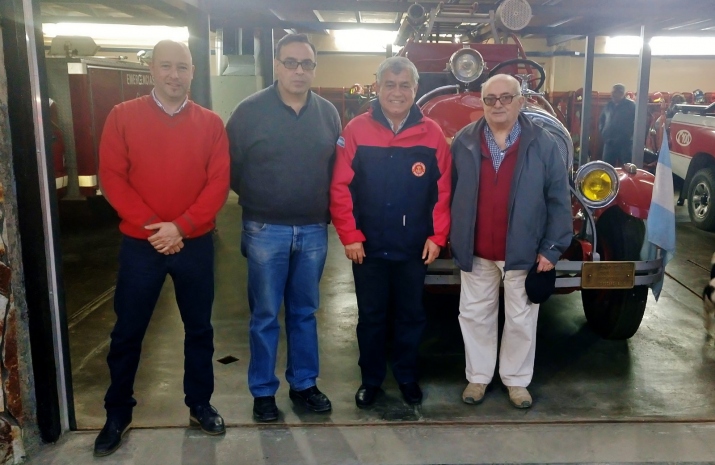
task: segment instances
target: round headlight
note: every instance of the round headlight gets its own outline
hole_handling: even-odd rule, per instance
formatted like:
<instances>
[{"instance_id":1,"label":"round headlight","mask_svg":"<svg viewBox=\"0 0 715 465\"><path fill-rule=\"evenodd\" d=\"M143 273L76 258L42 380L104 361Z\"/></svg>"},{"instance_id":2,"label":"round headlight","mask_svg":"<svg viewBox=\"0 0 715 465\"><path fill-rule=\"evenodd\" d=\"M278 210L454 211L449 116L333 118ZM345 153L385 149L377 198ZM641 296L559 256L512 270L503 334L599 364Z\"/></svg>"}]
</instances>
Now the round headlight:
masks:
<instances>
[{"instance_id":1,"label":"round headlight","mask_svg":"<svg viewBox=\"0 0 715 465\"><path fill-rule=\"evenodd\" d=\"M576 176L575 183L587 206L593 208L602 208L610 204L615 198L618 192L619 183L617 174L614 168L609 164L602 161L594 161L584 165L577 171Z\"/></svg>"},{"instance_id":2,"label":"round headlight","mask_svg":"<svg viewBox=\"0 0 715 465\"><path fill-rule=\"evenodd\" d=\"M478 51L470 48L463 48L452 55L449 62L449 66L451 71L458 81L465 83L471 83L480 77L484 69L484 59Z\"/></svg>"}]
</instances>

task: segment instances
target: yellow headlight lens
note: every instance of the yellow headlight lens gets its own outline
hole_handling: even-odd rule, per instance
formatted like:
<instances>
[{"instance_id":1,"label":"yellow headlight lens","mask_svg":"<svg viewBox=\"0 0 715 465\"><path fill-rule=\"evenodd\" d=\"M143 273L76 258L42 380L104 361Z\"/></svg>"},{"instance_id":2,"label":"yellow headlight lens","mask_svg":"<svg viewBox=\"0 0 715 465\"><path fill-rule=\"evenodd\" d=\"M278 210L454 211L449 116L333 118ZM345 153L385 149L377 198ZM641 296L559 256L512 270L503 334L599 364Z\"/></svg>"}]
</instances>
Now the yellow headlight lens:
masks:
<instances>
[{"instance_id":1,"label":"yellow headlight lens","mask_svg":"<svg viewBox=\"0 0 715 465\"><path fill-rule=\"evenodd\" d=\"M608 173L602 170L594 170L586 175L583 180L580 187L582 194L588 199L592 201L602 201L610 195L613 189L613 183Z\"/></svg>"}]
</instances>

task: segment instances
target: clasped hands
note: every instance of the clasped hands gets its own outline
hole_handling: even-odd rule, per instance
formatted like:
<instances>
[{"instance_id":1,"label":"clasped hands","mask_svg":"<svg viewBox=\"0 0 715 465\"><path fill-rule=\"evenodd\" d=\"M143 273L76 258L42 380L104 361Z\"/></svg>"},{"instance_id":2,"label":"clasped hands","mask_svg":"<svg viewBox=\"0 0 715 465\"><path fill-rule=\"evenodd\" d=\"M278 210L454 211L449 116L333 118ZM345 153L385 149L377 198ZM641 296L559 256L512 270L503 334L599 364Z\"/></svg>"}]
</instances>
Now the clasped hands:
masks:
<instances>
[{"instance_id":1,"label":"clasped hands","mask_svg":"<svg viewBox=\"0 0 715 465\"><path fill-rule=\"evenodd\" d=\"M151 245L160 253L167 255L178 253L184 246L183 239L177 226L171 222L160 222L145 226L145 229L157 231L148 238Z\"/></svg>"},{"instance_id":2,"label":"clasped hands","mask_svg":"<svg viewBox=\"0 0 715 465\"><path fill-rule=\"evenodd\" d=\"M364 247L362 242L356 242L346 245L345 246L345 256L356 264L362 264L365 257ZM438 256L441 248L431 240L427 239L423 248L422 259L426 259L424 263L428 265L434 261Z\"/></svg>"}]
</instances>

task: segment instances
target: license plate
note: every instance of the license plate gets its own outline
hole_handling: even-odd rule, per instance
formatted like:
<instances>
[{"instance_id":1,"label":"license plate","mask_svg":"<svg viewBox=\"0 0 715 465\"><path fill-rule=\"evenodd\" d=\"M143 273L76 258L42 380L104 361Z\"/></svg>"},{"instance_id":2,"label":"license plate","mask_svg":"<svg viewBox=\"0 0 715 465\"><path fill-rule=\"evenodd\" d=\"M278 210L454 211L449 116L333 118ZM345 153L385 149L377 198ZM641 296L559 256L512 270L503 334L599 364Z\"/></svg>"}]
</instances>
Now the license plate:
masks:
<instances>
[{"instance_id":1,"label":"license plate","mask_svg":"<svg viewBox=\"0 0 715 465\"><path fill-rule=\"evenodd\" d=\"M584 262L582 268L581 289L629 289L634 287L635 283L635 262L613 261L606 261L602 262Z\"/></svg>"}]
</instances>

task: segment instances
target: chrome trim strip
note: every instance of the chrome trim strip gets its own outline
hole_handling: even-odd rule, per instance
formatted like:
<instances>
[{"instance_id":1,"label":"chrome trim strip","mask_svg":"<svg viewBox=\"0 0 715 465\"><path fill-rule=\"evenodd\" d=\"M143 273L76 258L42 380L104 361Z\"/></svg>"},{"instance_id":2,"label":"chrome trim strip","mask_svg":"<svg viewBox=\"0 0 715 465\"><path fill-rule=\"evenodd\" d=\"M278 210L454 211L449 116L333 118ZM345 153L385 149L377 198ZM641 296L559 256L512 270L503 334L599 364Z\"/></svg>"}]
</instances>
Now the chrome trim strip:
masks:
<instances>
[{"instance_id":1,"label":"chrome trim strip","mask_svg":"<svg viewBox=\"0 0 715 465\"><path fill-rule=\"evenodd\" d=\"M68 186L68 176L66 175L64 176L56 177L55 179L56 185L56 189L60 189Z\"/></svg>"},{"instance_id":2,"label":"chrome trim strip","mask_svg":"<svg viewBox=\"0 0 715 465\"><path fill-rule=\"evenodd\" d=\"M78 176L78 180L80 188L81 187L95 187L98 185L97 182L97 176L95 175L91 175L87 176Z\"/></svg>"}]
</instances>

